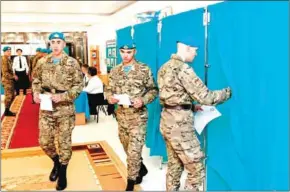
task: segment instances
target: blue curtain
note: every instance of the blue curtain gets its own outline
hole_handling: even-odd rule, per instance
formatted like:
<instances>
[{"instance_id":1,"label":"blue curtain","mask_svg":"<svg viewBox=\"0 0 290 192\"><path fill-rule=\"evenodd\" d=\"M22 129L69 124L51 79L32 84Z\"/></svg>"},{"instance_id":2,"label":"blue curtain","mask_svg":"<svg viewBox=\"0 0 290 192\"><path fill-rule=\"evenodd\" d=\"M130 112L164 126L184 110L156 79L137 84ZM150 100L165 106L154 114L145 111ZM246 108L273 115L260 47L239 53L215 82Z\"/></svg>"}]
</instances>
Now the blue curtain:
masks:
<instances>
[{"instance_id":1,"label":"blue curtain","mask_svg":"<svg viewBox=\"0 0 290 192\"><path fill-rule=\"evenodd\" d=\"M133 27L129 26L124 28L123 28L116 31L117 41L116 39L116 44L117 60L117 64L120 64L122 61L119 50L119 46L123 45L123 44L128 42L128 41L132 40L131 32L131 28Z\"/></svg>"},{"instance_id":2,"label":"blue curtain","mask_svg":"<svg viewBox=\"0 0 290 192\"><path fill-rule=\"evenodd\" d=\"M67 46L65 48L64 46L64 51L68 56L69 54L69 47Z\"/></svg>"},{"instance_id":3,"label":"blue curtain","mask_svg":"<svg viewBox=\"0 0 290 192\"><path fill-rule=\"evenodd\" d=\"M4 88L2 84L1 83L1 88L0 89L1 95L4 95Z\"/></svg>"},{"instance_id":4,"label":"blue curtain","mask_svg":"<svg viewBox=\"0 0 290 192\"><path fill-rule=\"evenodd\" d=\"M198 47L198 55L194 61L194 62L190 64L194 69L200 78L204 79L204 55L205 39L204 41L205 34L205 30L203 24L203 15L204 9L198 9L194 10L185 12L162 19L161 42L158 57L159 55L158 64L158 69L166 62L170 59L171 54L176 53L177 47L176 41L181 37L185 36L193 38L196 43ZM201 142L201 146L203 147L203 134L199 135L197 134Z\"/></svg>"},{"instance_id":5,"label":"blue curtain","mask_svg":"<svg viewBox=\"0 0 290 192\"><path fill-rule=\"evenodd\" d=\"M134 26L134 41L137 47L137 52L136 59L148 65L152 71L156 84L157 82L157 74L158 70L157 66L158 56L157 57L158 49L158 41L157 20L152 21L140 24ZM146 140L146 145L150 150L150 156L162 156L165 160L167 157L166 149L163 137L160 133L159 128L161 110L160 108L159 99L155 99L151 104L148 104L149 119L148 120Z\"/></svg>"},{"instance_id":6,"label":"blue curtain","mask_svg":"<svg viewBox=\"0 0 290 192\"><path fill-rule=\"evenodd\" d=\"M277 1L273 2L252 2L227 2L209 6L209 10L211 19L209 27L209 62L212 66L209 70L209 89L220 89L226 86L231 86L233 93L233 97L223 105L218 106L218 110L222 113L221 117L214 121L207 127L208 133L208 155L207 186L208 190L289 190L289 125L288 121L289 115L288 107L289 87L288 78L289 74L288 55L289 50L288 43L289 30L288 2Z\"/></svg>"},{"instance_id":7,"label":"blue curtain","mask_svg":"<svg viewBox=\"0 0 290 192\"><path fill-rule=\"evenodd\" d=\"M208 76L208 85L211 90L220 89L230 85L233 91L233 97L227 102L217 107L222 114L220 118L211 122L207 128L207 190L289 190L289 153L288 106L289 102L288 63L288 32L288 2L275 1L277 2L225 2L209 6L210 17L208 50L210 66ZM199 76L204 80L204 27L202 23L203 8L168 17L162 20L161 42L158 49L156 33L156 23L150 22L135 26L135 38L138 48L137 59L148 64L153 71L155 79L158 69L169 59L171 54L176 52L176 40L182 36L190 36L195 39L199 47L198 56L192 65ZM153 104L149 105L149 114L148 131L146 143L151 150L151 155L160 155L161 151L165 149L164 142L159 132L160 110L159 100L155 100ZM122 39L131 38L131 26L117 31L117 46ZM157 115L153 117L150 111L154 111ZM153 152L156 145L158 153Z\"/></svg>"}]
</instances>

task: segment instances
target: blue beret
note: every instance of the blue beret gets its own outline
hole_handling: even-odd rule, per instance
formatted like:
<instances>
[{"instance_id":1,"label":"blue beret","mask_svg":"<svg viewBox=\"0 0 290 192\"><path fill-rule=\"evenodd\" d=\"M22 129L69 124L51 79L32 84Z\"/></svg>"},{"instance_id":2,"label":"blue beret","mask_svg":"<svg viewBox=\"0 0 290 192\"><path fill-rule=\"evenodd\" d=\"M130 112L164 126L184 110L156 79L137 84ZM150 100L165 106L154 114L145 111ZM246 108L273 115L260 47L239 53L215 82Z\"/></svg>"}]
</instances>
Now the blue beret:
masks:
<instances>
[{"instance_id":1,"label":"blue beret","mask_svg":"<svg viewBox=\"0 0 290 192\"><path fill-rule=\"evenodd\" d=\"M197 41L196 43L192 37L181 37L177 42L178 44L179 42L189 46L192 47L197 47Z\"/></svg>"},{"instance_id":2,"label":"blue beret","mask_svg":"<svg viewBox=\"0 0 290 192\"><path fill-rule=\"evenodd\" d=\"M49 35L49 40L54 39L63 39L61 40L65 41L65 37L63 33L59 32L54 32Z\"/></svg>"},{"instance_id":3,"label":"blue beret","mask_svg":"<svg viewBox=\"0 0 290 192\"><path fill-rule=\"evenodd\" d=\"M42 53L47 53L47 49L45 48L43 48L39 51Z\"/></svg>"},{"instance_id":4,"label":"blue beret","mask_svg":"<svg viewBox=\"0 0 290 192\"><path fill-rule=\"evenodd\" d=\"M37 47L36 52L40 52L41 50L41 48L38 48Z\"/></svg>"},{"instance_id":5,"label":"blue beret","mask_svg":"<svg viewBox=\"0 0 290 192\"><path fill-rule=\"evenodd\" d=\"M135 43L132 41L127 41L123 43L122 43L120 47L118 48L121 49L135 49L136 47Z\"/></svg>"},{"instance_id":6,"label":"blue beret","mask_svg":"<svg viewBox=\"0 0 290 192\"><path fill-rule=\"evenodd\" d=\"M11 50L11 47L7 46L6 45L3 49L3 52L6 52L7 50Z\"/></svg>"}]
</instances>

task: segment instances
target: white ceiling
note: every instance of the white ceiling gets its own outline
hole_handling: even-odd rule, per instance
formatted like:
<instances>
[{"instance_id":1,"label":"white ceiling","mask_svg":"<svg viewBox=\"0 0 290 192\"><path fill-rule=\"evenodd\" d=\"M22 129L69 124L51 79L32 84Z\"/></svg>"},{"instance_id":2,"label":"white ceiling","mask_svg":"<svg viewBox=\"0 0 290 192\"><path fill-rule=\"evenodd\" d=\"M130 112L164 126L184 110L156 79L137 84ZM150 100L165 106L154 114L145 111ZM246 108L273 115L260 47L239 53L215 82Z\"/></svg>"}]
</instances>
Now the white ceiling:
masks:
<instances>
[{"instance_id":1,"label":"white ceiling","mask_svg":"<svg viewBox=\"0 0 290 192\"><path fill-rule=\"evenodd\" d=\"M114 15L114 14L128 6L129 6L137 1L1 1L1 28L2 32L7 31L15 30L20 27L24 31L30 30L41 31L55 26L57 28L63 27L64 28L83 28L98 24L104 23L109 20L110 16Z\"/></svg>"},{"instance_id":2,"label":"white ceiling","mask_svg":"<svg viewBox=\"0 0 290 192\"><path fill-rule=\"evenodd\" d=\"M48 14L54 13L61 14L90 14L103 15L107 16L112 14L116 12L130 4L135 1L1 1L1 13L12 13L25 14L29 13Z\"/></svg>"}]
</instances>

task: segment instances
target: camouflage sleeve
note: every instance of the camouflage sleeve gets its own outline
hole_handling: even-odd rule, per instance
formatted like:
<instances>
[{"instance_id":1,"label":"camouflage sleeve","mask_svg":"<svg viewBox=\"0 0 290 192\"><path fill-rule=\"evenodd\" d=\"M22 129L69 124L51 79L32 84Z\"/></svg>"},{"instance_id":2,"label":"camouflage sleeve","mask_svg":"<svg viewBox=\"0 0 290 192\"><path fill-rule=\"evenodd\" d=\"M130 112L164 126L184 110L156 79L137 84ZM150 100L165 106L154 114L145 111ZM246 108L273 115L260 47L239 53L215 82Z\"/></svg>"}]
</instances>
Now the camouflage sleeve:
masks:
<instances>
[{"instance_id":1,"label":"camouflage sleeve","mask_svg":"<svg viewBox=\"0 0 290 192\"><path fill-rule=\"evenodd\" d=\"M9 67L8 60L6 58L2 57L1 60L2 58L2 76L6 79L8 80L9 78L10 80L14 79L13 74L12 75L9 71Z\"/></svg>"},{"instance_id":2,"label":"camouflage sleeve","mask_svg":"<svg viewBox=\"0 0 290 192\"><path fill-rule=\"evenodd\" d=\"M35 73L38 69L39 71L40 66L44 63L40 60L42 59L39 59L34 61L34 66L33 66L31 74L33 78L36 74Z\"/></svg>"},{"instance_id":3,"label":"camouflage sleeve","mask_svg":"<svg viewBox=\"0 0 290 192\"><path fill-rule=\"evenodd\" d=\"M43 65L42 60L39 60L37 63L37 67L33 68L32 75L32 87L33 93L37 93L40 94L42 89L41 87L42 85L42 67Z\"/></svg>"},{"instance_id":4,"label":"camouflage sleeve","mask_svg":"<svg viewBox=\"0 0 290 192\"><path fill-rule=\"evenodd\" d=\"M72 75L73 75L73 85L69 91L65 92L63 96L64 96L62 100L64 101L73 102L80 94L83 89L84 86L82 73L78 63L75 59L74 66L74 71Z\"/></svg>"},{"instance_id":5,"label":"camouflage sleeve","mask_svg":"<svg viewBox=\"0 0 290 192\"><path fill-rule=\"evenodd\" d=\"M204 84L200 78L199 78L191 67L187 65L182 65L180 70L178 74L178 77L180 80L185 89L191 97L194 100L203 105L216 105L222 103L230 98L231 94L230 89L228 88L220 90L214 91L210 91Z\"/></svg>"},{"instance_id":6,"label":"camouflage sleeve","mask_svg":"<svg viewBox=\"0 0 290 192\"><path fill-rule=\"evenodd\" d=\"M106 96L107 99L112 96L113 96L114 92L113 90L114 86L114 82L112 76L113 78L113 71L111 71L111 72L108 76L108 84L105 88L105 92Z\"/></svg>"},{"instance_id":7,"label":"camouflage sleeve","mask_svg":"<svg viewBox=\"0 0 290 192\"><path fill-rule=\"evenodd\" d=\"M32 66L32 71L35 69L37 64L40 59L40 57L39 56L35 56L33 60L32 64L31 68Z\"/></svg>"},{"instance_id":8,"label":"camouflage sleeve","mask_svg":"<svg viewBox=\"0 0 290 192\"><path fill-rule=\"evenodd\" d=\"M32 77L35 69L35 66L37 61L37 57L34 57L31 64L31 73Z\"/></svg>"},{"instance_id":9,"label":"camouflage sleeve","mask_svg":"<svg viewBox=\"0 0 290 192\"><path fill-rule=\"evenodd\" d=\"M161 90L162 90L163 83L162 82L163 78L162 71L161 69L163 68L160 68L157 75L157 83L160 91ZM159 96L160 100L160 105L164 106L165 103L164 100L160 97Z\"/></svg>"},{"instance_id":10,"label":"camouflage sleeve","mask_svg":"<svg viewBox=\"0 0 290 192\"><path fill-rule=\"evenodd\" d=\"M147 104L152 102L156 97L158 94L158 89L156 83L155 83L153 75L150 69L151 68L148 68L148 72L146 77L145 80L145 84L146 90L145 94L142 99L142 100L145 106L146 104L147 106Z\"/></svg>"},{"instance_id":11,"label":"camouflage sleeve","mask_svg":"<svg viewBox=\"0 0 290 192\"><path fill-rule=\"evenodd\" d=\"M32 72L32 65L34 58L34 56L32 56L29 60L29 67L30 75Z\"/></svg>"}]
</instances>

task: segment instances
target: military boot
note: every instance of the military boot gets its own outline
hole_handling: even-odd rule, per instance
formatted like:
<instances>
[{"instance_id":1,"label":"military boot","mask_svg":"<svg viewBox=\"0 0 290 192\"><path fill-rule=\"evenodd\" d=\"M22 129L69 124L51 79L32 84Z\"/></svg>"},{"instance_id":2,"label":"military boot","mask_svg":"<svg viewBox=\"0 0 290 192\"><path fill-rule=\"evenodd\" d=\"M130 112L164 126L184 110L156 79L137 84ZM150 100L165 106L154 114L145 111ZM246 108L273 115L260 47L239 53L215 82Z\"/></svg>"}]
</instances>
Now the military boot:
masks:
<instances>
[{"instance_id":1,"label":"military boot","mask_svg":"<svg viewBox=\"0 0 290 192\"><path fill-rule=\"evenodd\" d=\"M57 183L56 190L64 190L67 186L67 179L66 175L67 171L67 165L60 164L59 175L59 177Z\"/></svg>"},{"instance_id":2,"label":"military boot","mask_svg":"<svg viewBox=\"0 0 290 192\"><path fill-rule=\"evenodd\" d=\"M60 162L59 161L59 157L58 155L53 158L52 159L54 163L54 166L51 172L49 177L50 181L56 181L59 175Z\"/></svg>"},{"instance_id":3,"label":"military boot","mask_svg":"<svg viewBox=\"0 0 290 192\"><path fill-rule=\"evenodd\" d=\"M142 161L141 162L141 166L139 171L139 175L137 176L135 184L140 184L142 182L143 178L143 177L147 175L148 171L145 165L144 165Z\"/></svg>"},{"instance_id":4,"label":"military boot","mask_svg":"<svg viewBox=\"0 0 290 192\"><path fill-rule=\"evenodd\" d=\"M4 114L6 116L16 116L16 114L12 112L11 112L9 108L6 108Z\"/></svg>"},{"instance_id":5,"label":"military boot","mask_svg":"<svg viewBox=\"0 0 290 192\"><path fill-rule=\"evenodd\" d=\"M134 191L134 189L135 181L133 180L128 179L127 182L127 186L125 191Z\"/></svg>"}]
</instances>

